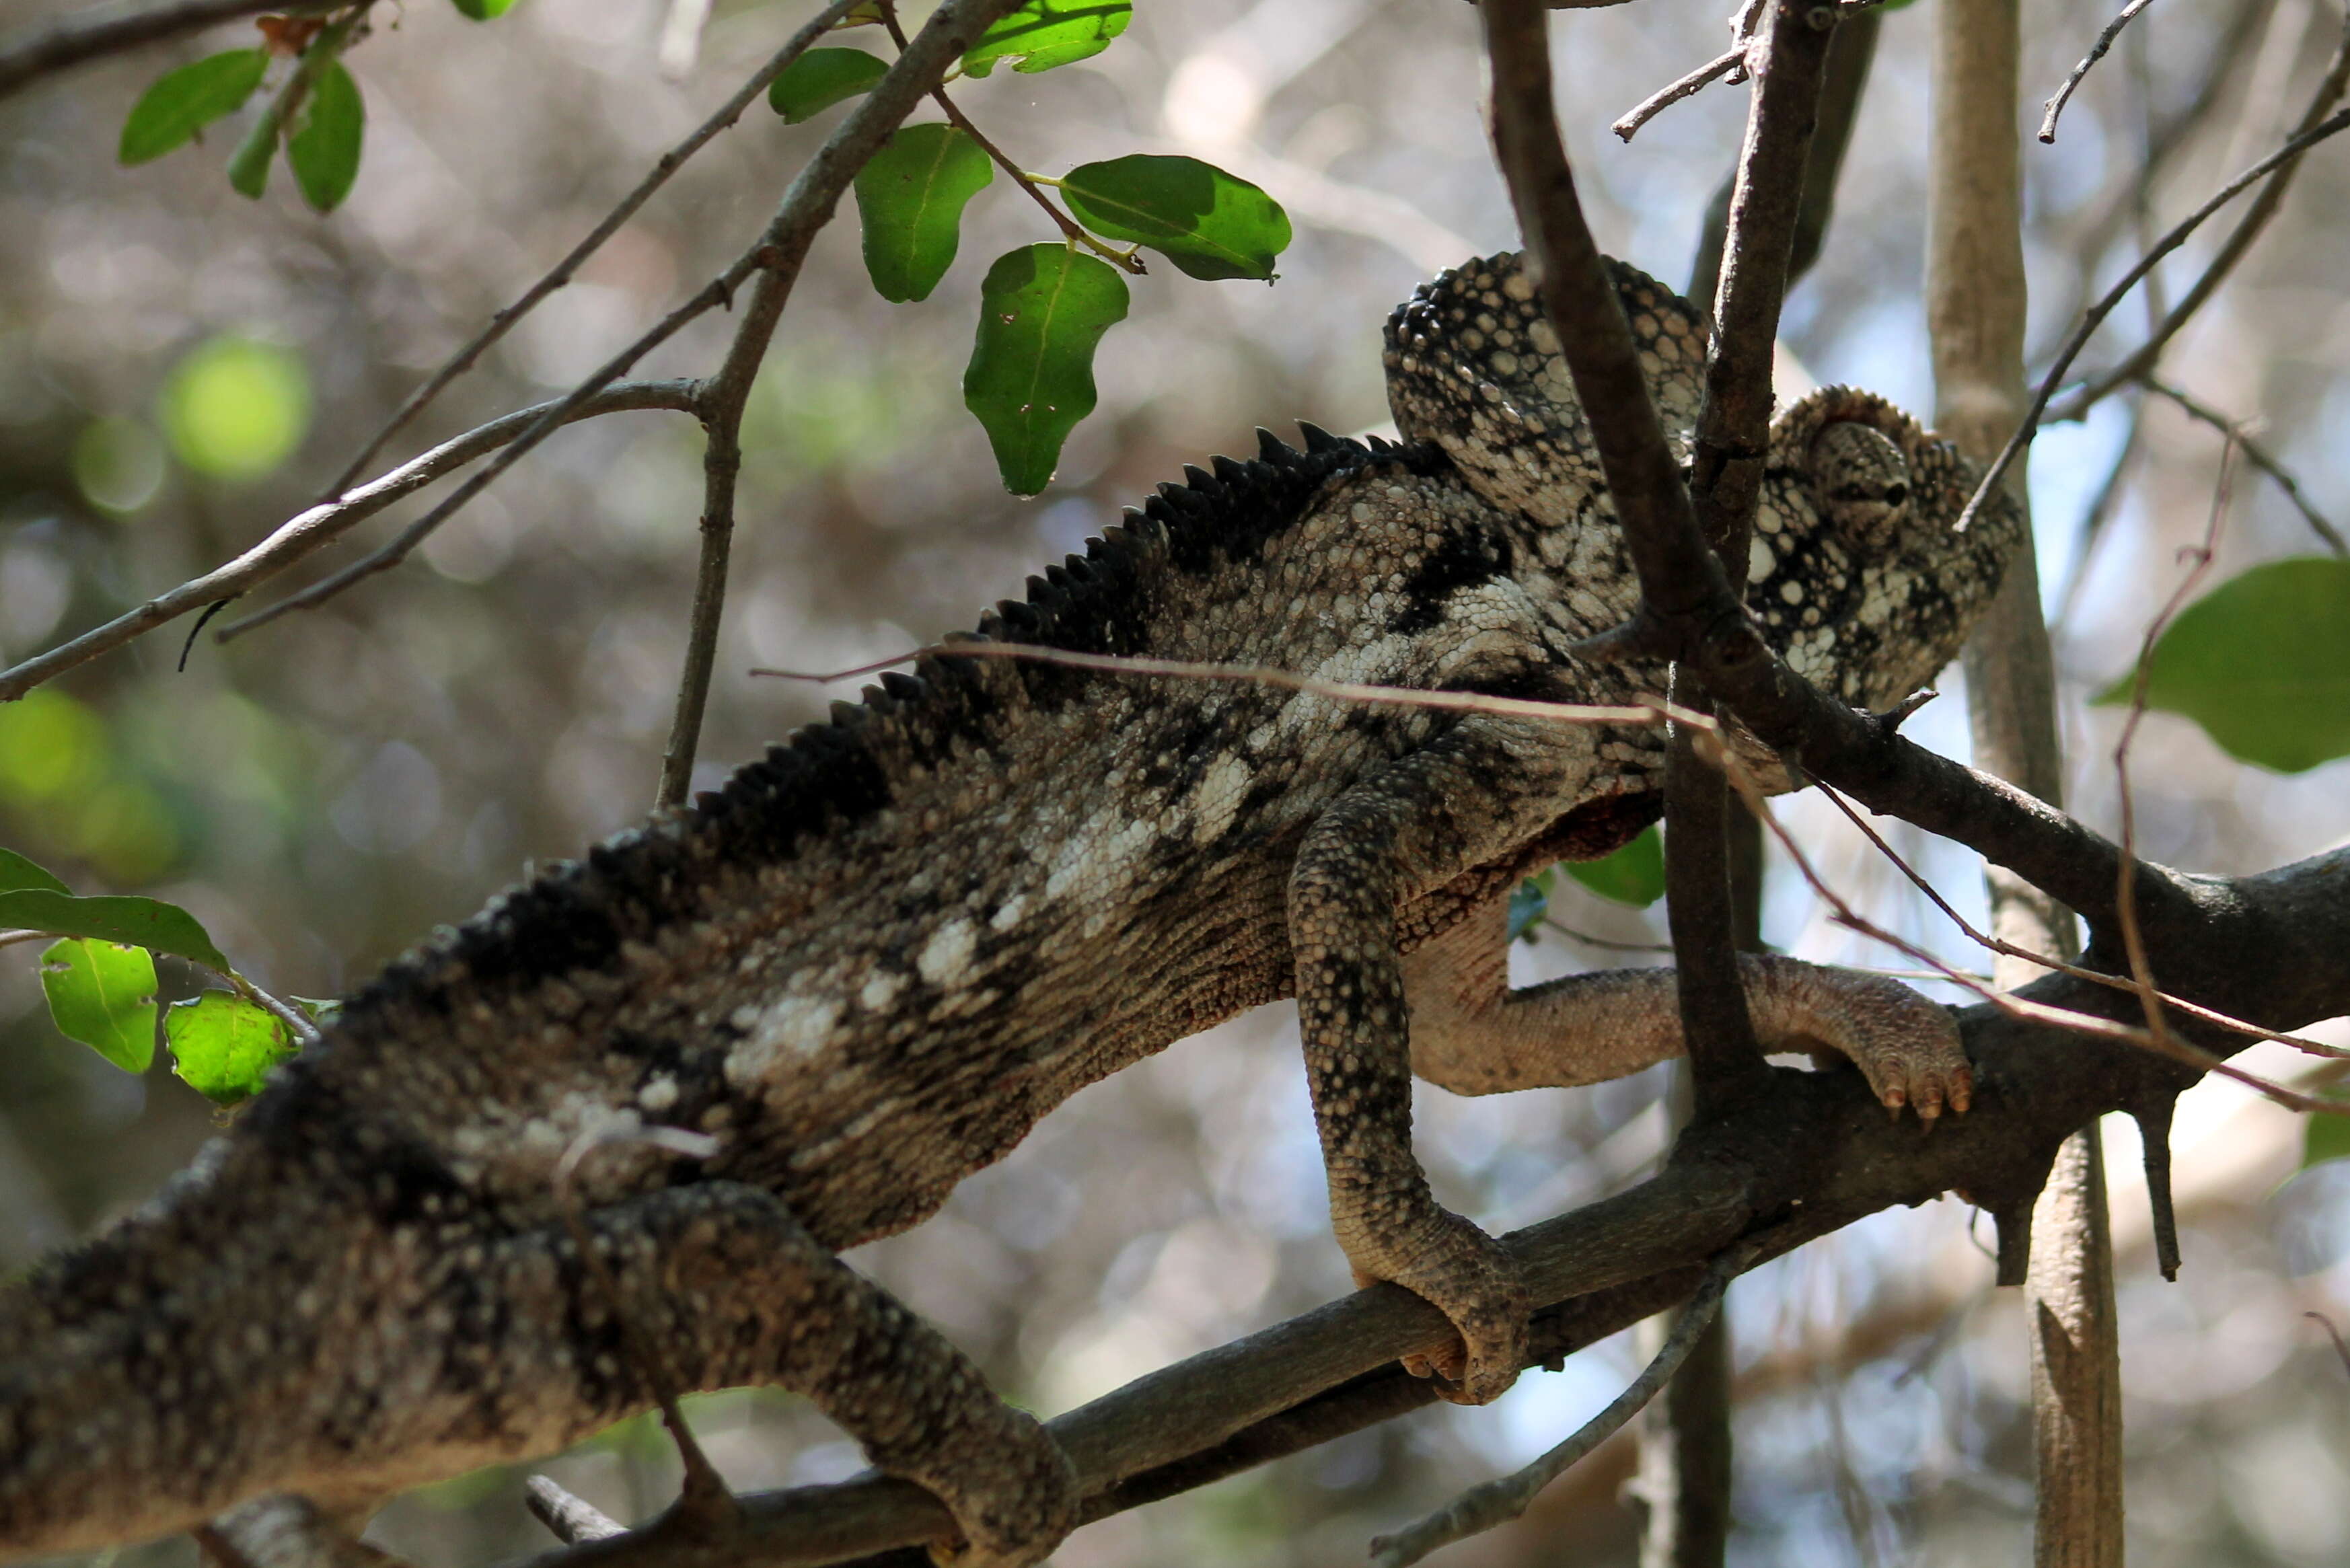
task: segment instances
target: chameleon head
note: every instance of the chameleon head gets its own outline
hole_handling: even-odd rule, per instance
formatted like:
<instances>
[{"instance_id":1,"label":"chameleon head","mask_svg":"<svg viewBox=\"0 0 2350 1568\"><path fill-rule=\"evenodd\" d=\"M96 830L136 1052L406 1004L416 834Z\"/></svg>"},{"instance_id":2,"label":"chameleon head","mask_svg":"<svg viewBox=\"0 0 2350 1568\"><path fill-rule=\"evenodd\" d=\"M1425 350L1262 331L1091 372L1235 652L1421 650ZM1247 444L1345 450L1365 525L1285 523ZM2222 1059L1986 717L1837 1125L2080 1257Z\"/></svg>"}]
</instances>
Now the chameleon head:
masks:
<instances>
[{"instance_id":1,"label":"chameleon head","mask_svg":"<svg viewBox=\"0 0 2350 1568\"><path fill-rule=\"evenodd\" d=\"M1872 393L1832 386L1807 396L1777 417L1749 556L1748 604L1794 669L1855 705L1879 711L1902 700L1950 661L1996 588L2024 527L2022 510L2004 493L1994 496L1968 531L1954 528L1979 476L1973 466L1897 407Z\"/></svg>"},{"instance_id":2,"label":"chameleon head","mask_svg":"<svg viewBox=\"0 0 2350 1568\"><path fill-rule=\"evenodd\" d=\"M1852 704L1880 710L1898 701L1946 664L1991 597L2024 528L2020 507L2000 494L1964 534L1953 528L1977 477L1972 466L1892 404L1870 393L1832 386L1800 400L1775 420L1747 569L1747 599L1770 640L1797 670ZM1632 591L1591 433L1533 281L1519 254L1504 254L1465 263L1423 286L1388 321L1385 360L1391 407L1405 440L1439 446L1487 503L1544 521L1558 555L1544 558L1601 603ZM1610 260L1607 265L1669 447L1686 462L1702 397L1708 324L1700 309L1638 270Z\"/></svg>"}]
</instances>

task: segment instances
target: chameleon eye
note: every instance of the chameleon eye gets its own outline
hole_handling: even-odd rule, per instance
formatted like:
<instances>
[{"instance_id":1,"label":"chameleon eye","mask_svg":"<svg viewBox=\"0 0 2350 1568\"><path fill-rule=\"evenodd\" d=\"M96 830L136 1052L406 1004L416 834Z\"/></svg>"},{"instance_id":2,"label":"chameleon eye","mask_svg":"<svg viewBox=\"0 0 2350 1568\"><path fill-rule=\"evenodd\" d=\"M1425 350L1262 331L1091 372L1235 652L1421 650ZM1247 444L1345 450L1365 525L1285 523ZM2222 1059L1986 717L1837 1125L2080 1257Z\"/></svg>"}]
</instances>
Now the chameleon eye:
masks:
<instances>
[{"instance_id":1,"label":"chameleon eye","mask_svg":"<svg viewBox=\"0 0 2350 1568\"><path fill-rule=\"evenodd\" d=\"M1876 428L1844 420L1826 425L1813 441L1810 451L1812 485L1824 517L1840 536L1860 546L1887 543L1900 527L1908 497L1907 461L1900 448Z\"/></svg>"}]
</instances>

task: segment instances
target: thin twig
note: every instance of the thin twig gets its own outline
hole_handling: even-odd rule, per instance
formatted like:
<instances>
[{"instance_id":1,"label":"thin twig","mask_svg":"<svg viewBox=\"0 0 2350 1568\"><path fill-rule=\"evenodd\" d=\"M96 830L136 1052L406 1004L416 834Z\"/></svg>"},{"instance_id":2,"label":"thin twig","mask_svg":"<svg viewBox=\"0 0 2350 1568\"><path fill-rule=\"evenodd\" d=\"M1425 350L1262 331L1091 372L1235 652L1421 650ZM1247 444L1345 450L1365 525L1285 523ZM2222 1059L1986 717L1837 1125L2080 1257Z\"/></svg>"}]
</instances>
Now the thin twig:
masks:
<instances>
[{"instance_id":1,"label":"thin twig","mask_svg":"<svg viewBox=\"0 0 2350 1568\"><path fill-rule=\"evenodd\" d=\"M1369 1545L1373 1568L1408 1568L1445 1544L1489 1531L1520 1517L1539 1492L1636 1416L1676 1373L1718 1311L1729 1281L1744 1269L1756 1249L1750 1242L1727 1250L1709 1266L1696 1293L1675 1315L1671 1330L1657 1355L1626 1390L1569 1438L1514 1474L1475 1486L1400 1532L1375 1538Z\"/></svg>"},{"instance_id":2,"label":"thin twig","mask_svg":"<svg viewBox=\"0 0 2350 1568\"><path fill-rule=\"evenodd\" d=\"M2059 88L2046 102L2043 120L2037 133L2038 139L2043 144L2054 143L2058 119L2067 101L2088 72L2106 53L2126 26L2150 4L2152 0L2128 0L2128 4L2100 34L2087 55L2077 64Z\"/></svg>"},{"instance_id":3,"label":"thin twig","mask_svg":"<svg viewBox=\"0 0 2350 1568\"><path fill-rule=\"evenodd\" d=\"M1090 653L1040 645L956 639L931 646L890 663L920 657L998 659L1119 674L1268 685L1339 701L1474 713L1577 724L1625 724L1654 727L1667 722L1709 732L1717 727L1710 717L1659 699L1633 705L1570 704L1450 690L1424 690L1323 680L1271 667ZM758 667L749 674L822 684L839 678L836 675Z\"/></svg>"},{"instance_id":4,"label":"thin twig","mask_svg":"<svg viewBox=\"0 0 2350 1568\"><path fill-rule=\"evenodd\" d=\"M2220 431L2253 465L2277 484L2315 533L2336 556L2350 556L2350 547L2340 532L2309 501L2296 478L2276 457L2247 432L2245 427L2177 387L2148 375L2138 377L2138 384L2168 400L2194 419Z\"/></svg>"},{"instance_id":5,"label":"thin twig","mask_svg":"<svg viewBox=\"0 0 2350 1568\"><path fill-rule=\"evenodd\" d=\"M2321 1313L2313 1310L2304 1312L2304 1316L2318 1323L2327 1334L2346 1371L2350 1371L2350 1343L2345 1343L2344 1336L2330 1318Z\"/></svg>"},{"instance_id":6,"label":"thin twig","mask_svg":"<svg viewBox=\"0 0 2350 1568\"><path fill-rule=\"evenodd\" d=\"M640 358L701 316L727 303L733 280L723 277L710 283L566 394L549 405L485 465L387 544L355 563L214 633L214 641L224 644L294 611L316 607L359 582L400 565L432 534L560 427L585 416L595 397L629 370Z\"/></svg>"},{"instance_id":7,"label":"thin twig","mask_svg":"<svg viewBox=\"0 0 2350 1568\"><path fill-rule=\"evenodd\" d=\"M1744 63L1747 49L1742 46L1723 54L1659 90L1611 124L1611 130L1627 143L1646 123L1674 103L1693 96L1715 80L1727 76Z\"/></svg>"},{"instance_id":8,"label":"thin twig","mask_svg":"<svg viewBox=\"0 0 2350 1568\"><path fill-rule=\"evenodd\" d=\"M1961 529L1970 526L2012 462L2034 434L2064 373L2106 317L2161 259L2184 243L2199 226L2261 178L2350 126L2350 110L2328 118L2236 176L2187 218L2169 231L2103 296L2088 309L2043 378L2026 416L1981 478L1955 526Z\"/></svg>"},{"instance_id":9,"label":"thin twig","mask_svg":"<svg viewBox=\"0 0 2350 1568\"><path fill-rule=\"evenodd\" d=\"M700 410L706 433L695 586L672 720L656 793L656 810L681 806L688 794L712 674L725 598L742 456L740 430L753 387L816 230L827 223L843 190L914 106L913 91L933 90L967 41L939 30L950 13L942 7L912 45L892 27L901 53L889 75L796 178L754 250L762 264L718 371L702 382ZM964 0L965 12L979 28L1009 6L1009 0ZM892 110L885 119L874 105L886 88Z\"/></svg>"},{"instance_id":10,"label":"thin twig","mask_svg":"<svg viewBox=\"0 0 2350 1568\"><path fill-rule=\"evenodd\" d=\"M525 1481L525 1502L530 1512L566 1545L607 1539L625 1533L628 1528L543 1475L533 1475Z\"/></svg>"},{"instance_id":11,"label":"thin twig","mask_svg":"<svg viewBox=\"0 0 2350 1568\"><path fill-rule=\"evenodd\" d=\"M4 98L44 75L92 59L197 32L217 24L265 12L311 16L332 8L342 0L178 0L171 5L83 7L67 17L18 32L0 44L0 98Z\"/></svg>"},{"instance_id":12,"label":"thin twig","mask_svg":"<svg viewBox=\"0 0 2350 1568\"><path fill-rule=\"evenodd\" d=\"M858 0L836 0L801 27L710 117L658 159L650 171L555 266L512 303L496 312L484 328L462 347L406 399L385 424L366 442L322 493L321 503L339 497L399 431L545 298L571 281L582 265L702 146L733 125L771 81L839 21Z\"/></svg>"},{"instance_id":13,"label":"thin twig","mask_svg":"<svg viewBox=\"0 0 2350 1568\"><path fill-rule=\"evenodd\" d=\"M2297 155L2281 164L2196 282L2151 331L2147 340L2122 361L2054 406L2048 417L2061 422L2080 418L2087 409L2121 386L2152 370L2164 348L2202 308L2278 211L2299 167ZM2343 37L2294 129L2296 136L2314 131L2325 113L2350 88L2350 16L2345 16Z\"/></svg>"},{"instance_id":14,"label":"thin twig","mask_svg":"<svg viewBox=\"0 0 2350 1568\"><path fill-rule=\"evenodd\" d=\"M2131 704L2113 752L2119 799L2121 856L2117 866L2116 902L2123 946L2150 1033L2167 1044L2169 1034L2135 907L2136 847L2134 795L2129 776L2128 753L2146 711L2154 648L2160 635L2210 569L2231 494L2236 445L2231 433L2223 449L2204 536L2199 545L2182 553L2191 561L2190 567L2144 633L2134 675Z\"/></svg>"},{"instance_id":15,"label":"thin twig","mask_svg":"<svg viewBox=\"0 0 2350 1568\"><path fill-rule=\"evenodd\" d=\"M1829 906L1834 922L1903 952L2008 1016L2146 1050L2196 1068L2232 1079L2292 1109L2350 1116L2350 1101L2330 1102L2298 1092L2243 1070L2182 1040L2082 1012L2032 1001L1988 984L1946 963L1936 954L1862 917L1820 875L1796 840L1773 813L1758 783L1731 757L1724 772L1751 809L1780 842L1814 894ZM2126 980L2121 988L2136 991Z\"/></svg>"},{"instance_id":16,"label":"thin twig","mask_svg":"<svg viewBox=\"0 0 2350 1568\"><path fill-rule=\"evenodd\" d=\"M839 197L862 165L985 24L1009 7L1013 0L949 0L929 20L912 44L803 168L759 238L719 275L577 386L487 465L384 548L338 574L215 634L223 643L296 609L313 607L365 578L394 566L432 531L542 441L583 403L700 315L732 304L740 286L756 279L722 371L702 389L705 400L747 386L815 235L829 221Z\"/></svg>"},{"instance_id":17,"label":"thin twig","mask_svg":"<svg viewBox=\"0 0 2350 1568\"><path fill-rule=\"evenodd\" d=\"M297 1007L265 990L242 975L189 961L193 967L220 980L238 995L266 1011L290 1032L299 1047L306 1050L317 1044L323 1036L314 1022Z\"/></svg>"},{"instance_id":18,"label":"thin twig","mask_svg":"<svg viewBox=\"0 0 2350 1568\"><path fill-rule=\"evenodd\" d=\"M4 947L48 939L54 940L55 934L45 930L16 929L0 929L0 947Z\"/></svg>"},{"instance_id":19,"label":"thin twig","mask_svg":"<svg viewBox=\"0 0 2350 1568\"><path fill-rule=\"evenodd\" d=\"M1834 787L1814 779L1813 784L1924 897L1972 941L1991 953L2022 961L2051 971L2115 990L2136 992L2129 979L2090 969L2026 948L1980 930L1958 912L1939 891L1878 834ZM2198 1004L2172 992L2158 992L2162 1002L2210 1025L2258 1040L2272 1040L2292 1045L2306 1054L2328 1059L2350 1060L2350 1050L2330 1046L2307 1037L2274 1031Z\"/></svg>"},{"instance_id":20,"label":"thin twig","mask_svg":"<svg viewBox=\"0 0 2350 1568\"><path fill-rule=\"evenodd\" d=\"M111 650L183 614L243 595L339 537L350 528L442 475L516 439L560 406L559 399L516 410L448 441L332 504L317 505L293 517L244 554L46 652L0 672L0 701L11 701L72 668ZM697 389L690 380L620 382L581 402L566 415L571 421L627 410L693 410Z\"/></svg>"},{"instance_id":21,"label":"thin twig","mask_svg":"<svg viewBox=\"0 0 2350 1568\"><path fill-rule=\"evenodd\" d=\"M2234 84L2242 57L2264 30L2263 22L2280 9L2280 0L2253 0L2230 9L2206 56L2191 93L2179 107L2150 127L2141 146L2130 159L2115 161L2121 175L2100 197L2095 211L2076 225L2076 242L2066 275L2070 298L2049 319L2069 323L2087 298L2097 268L2125 223L2135 223L2148 189L2161 187L2175 156L2210 121L2210 115L2223 90Z\"/></svg>"}]
</instances>

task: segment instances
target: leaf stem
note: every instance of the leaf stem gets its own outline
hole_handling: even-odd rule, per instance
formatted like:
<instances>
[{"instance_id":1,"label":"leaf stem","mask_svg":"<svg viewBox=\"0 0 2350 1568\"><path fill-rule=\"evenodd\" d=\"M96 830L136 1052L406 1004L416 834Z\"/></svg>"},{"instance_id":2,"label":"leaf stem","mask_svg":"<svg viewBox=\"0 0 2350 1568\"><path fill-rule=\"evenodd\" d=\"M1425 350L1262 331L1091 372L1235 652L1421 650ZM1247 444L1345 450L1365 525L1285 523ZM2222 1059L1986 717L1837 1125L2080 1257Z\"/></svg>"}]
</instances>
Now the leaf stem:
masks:
<instances>
[{"instance_id":1,"label":"leaf stem","mask_svg":"<svg viewBox=\"0 0 2350 1568\"><path fill-rule=\"evenodd\" d=\"M372 0L363 0L342 16L326 26L303 52L294 70L231 156L228 167L229 183L240 193L257 201L265 191L268 171L282 134L287 130L320 71L338 57L348 38L372 4Z\"/></svg>"},{"instance_id":2,"label":"leaf stem","mask_svg":"<svg viewBox=\"0 0 2350 1568\"><path fill-rule=\"evenodd\" d=\"M1050 199L1040 185L1060 186L1061 181L1028 174L982 132L945 94L942 84L930 94L953 126L968 136L1035 202L1058 227L1072 248L1083 246L1129 274L1139 275L1148 273L1138 246L1122 251L1094 237ZM891 0L884 0L879 8L886 26L901 54L907 44Z\"/></svg>"}]
</instances>

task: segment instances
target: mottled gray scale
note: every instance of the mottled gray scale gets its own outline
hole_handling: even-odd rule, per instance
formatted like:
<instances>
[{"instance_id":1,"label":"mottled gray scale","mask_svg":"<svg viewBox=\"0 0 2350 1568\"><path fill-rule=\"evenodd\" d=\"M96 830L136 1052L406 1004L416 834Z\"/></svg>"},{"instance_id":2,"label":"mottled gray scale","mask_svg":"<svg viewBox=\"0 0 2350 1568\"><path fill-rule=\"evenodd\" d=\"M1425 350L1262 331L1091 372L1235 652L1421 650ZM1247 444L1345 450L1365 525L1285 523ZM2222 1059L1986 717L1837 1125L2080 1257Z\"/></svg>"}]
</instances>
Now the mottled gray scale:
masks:
<instances>
[{"instance_id":1,"label":"mottled gray scale","mask_svg":"<svg viewBox=\"0 0 2350 1568\"><path fill-rule=\"evenodd\" d=\"M610 1303L591 1288L554 1190L562 1166L628 1304L692 1387L768 1382L808 1394L894 1471L944 1498L979 1568L1022 1568L1048 1552L1075 1517L1068 1467L1034 1421L1001 1405L951 1345L835 1258L840 1248L913 1224L1082 1085L1251 1006L1296 994L1338 1238L1359 1278L1399 1281L1441 1308L1461 1342L1414 1362L1469 1401L1497 1395L1522 1365L1525 1295L1495 1244L1432 1200L1409 1146L1411 1069L1483 1089L1585 1081L1679 1048L1667 978L1510 993L1496 919L1514 879L1563 855L1603 854L1654 815L1657 734L1337 702L1274 687L1110 675L956 655L952 645L738 773L723 790L555 867L390 967L200 1161L138 1216L0 1290L0 1560L96 1548L187 1527L257 1494L291 1491L347 1520L401 1488L559 1448L649 1401ZM1316 431L1173 486L982 621L983 639L1286 669L1331 680L1624 703L1661 687L1663 671L1579 663L1571 649L1631 613L1638 594L1551 336L1516 257L1494 256L1440 277L1389 324L1388 378L1406 447L1367 448ZM1750 603L1797 668L1854 702L1891 703L1950 658L2021 531L2012 505L1955 536L1969 471L1881 400L1831 388L1779 417L1750 575ZM1748 979L1765 1040L1820 1043L1858 1063L1885 1103L1964 1108L1967 1070L1945 1016L1898 985L1861 993L1779 960ZM1615 270L1667 427L1685 450L1705 342L1702 317L1649 278ZM633 1135L650 1126L706 1135L716 1153L696 1161Z\"/></svg>"}]
</instances>

